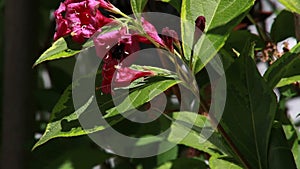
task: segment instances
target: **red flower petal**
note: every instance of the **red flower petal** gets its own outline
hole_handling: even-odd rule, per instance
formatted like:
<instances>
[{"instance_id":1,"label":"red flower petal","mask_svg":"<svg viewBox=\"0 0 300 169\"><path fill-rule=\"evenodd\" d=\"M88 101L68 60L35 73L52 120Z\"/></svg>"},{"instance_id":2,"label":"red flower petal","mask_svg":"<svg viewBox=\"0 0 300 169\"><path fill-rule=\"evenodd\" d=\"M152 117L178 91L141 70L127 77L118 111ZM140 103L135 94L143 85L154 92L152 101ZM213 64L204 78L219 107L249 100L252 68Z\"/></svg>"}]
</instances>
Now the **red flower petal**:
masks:
<instances>
[{"instance_id":1,"label":"red flower petal","mask_svg":"<svg viewBox=\"0 0 300 169\"><path fill-rule=\"evenodd\" d=\"M111 80L105 79L103 79L102 82L101 87L101 91L105 94L110 94L112 92L111 87Z\"/></svg>"},{"instance_id":2,"label":"red flower petal","mask_svg":"<svg viewBox=\"0 0 300 169\"><path fill-rule=\"evenodd\" d=\"M165 44L170 50L173 54L174 53L174 49L173 42L178 41L178 35L176 31L172 30L167 27L165 28L163 28L162 31L162 38Z\"/></svg>"},{"instance_id":3,"label":"red flower petal","mask_svg":"<svg viewBox=\"0 0 300 169\"><path fill-rule=\"evenodd\" d=\"M116 30L104 34L100 34L100 35L93 39L95 45L96 53L98 57L103 58L106 54L105 50L106 51L111 48L119 42L121 37L122 37L122 31L118 30Z\"/></svg>"},{"instance_id":4,"label":"red flower petal","mask_svg":"<svg viewBox=\"0 0 300 169\"><path fill-rule=\"evenodd\" d=\"M101 13L98 9L100 2L95 0L66 0L65 2L60 4L59 8L54 12L57 24L57 30L55 34L54 39L56 40L61 37L71 33L72 38L74 42L83 43L87 39L91 37L96 31L106 24L112 21L112 19L105 17ZM66 13L63 15L64 11Z\"/></svg>"},{"instance_id":5,"label":"red flower petal","mask_svg":"<svg viewBox=\"0 0 300 169\"><path fill-rule=\"evenodd\" d=\"M153 25L143 18L141 18L143 26L143 27L145 31L154 41L163 46L164 46L164 44L162 40L159 36L156 29Z\"/></svg>"},{"instance_id":6,"label":"red flower petal","mask_svg":"<svg viewBox=\"0 0 300 169\"><path fill-rule=\"evenodd\" d=\"M114 87L121 87L128 86L130 83L139 78L149 76L153 76L154 74L153 72L149 71L140 71L131 69L127 67L123 67L125 68L118 68L117 71L113 84Z\"/></svg>"},{"instance_id":7,"label":"red flower petal","mask_svg":"<svg viewBox=\"0 0 300 169\"><path fill-rule=\"evenodd\" d=\"M108 2L105 0L97 0L101 3L98 5L102 8L109 10L112 10L113 9L113 5L109 2Z\"/></svg>"},{"instance_id":8,"label":"red flower petal","mask_svg":"<svg viewBox=\"0 0 300 169\"><path fill-rule=\"evenodd\" d=\"M68 35L71 31L71 29L69 29L68 25L68 21L64 19L58 19L56 20L57 26L56 31L54 35L54 41L55 41L61 37Z\"/></svg>"},{"instance_id":9,"label":"red flower petal","mask_svg":"<svg viewBox=\"0 0 300 169\"><path fill-rule=\"evenodd\" d=\"M54 15L56 19L62 19L63 18L62 13L66 11L66 7L64 3L60 3L60 5L58 9L54 12Z\"/></svg>"}]
</instances>

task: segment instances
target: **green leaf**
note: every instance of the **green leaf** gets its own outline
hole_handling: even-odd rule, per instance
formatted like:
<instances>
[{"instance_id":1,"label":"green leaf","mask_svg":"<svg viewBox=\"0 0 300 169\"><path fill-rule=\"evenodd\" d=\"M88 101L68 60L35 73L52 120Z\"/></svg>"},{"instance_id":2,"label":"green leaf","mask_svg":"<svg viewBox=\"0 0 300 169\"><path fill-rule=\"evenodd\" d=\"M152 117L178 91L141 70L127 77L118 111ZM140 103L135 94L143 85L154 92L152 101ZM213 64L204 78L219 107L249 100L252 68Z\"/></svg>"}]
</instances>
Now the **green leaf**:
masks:
<instances>
[{"instance_id":1,"label":"green leaf","mask_svg":"<svg viewBox=\"0 0 300 169\"><path fill-rule=\"evenodd\" d=\"M250 8L254 3L255 0L217 0L213 1L209 0L183 0L182 3L181 13L181 17L184 22L181 23L182 31L183 49L185 58L189 61L191 57L191 48L193 45L194 39L192 35L194 34L194 27L196 18L201 15L206 17L206 27L205 32L207 33L203 35L197 43L195 47L194 55L193 68L195 73L199 72L209 61L224 44L230 32L244 17Z\"/></svg>"},{"instance_id":2,"label":"green leaf","mask_svg":"<svg viewBox=\"0 0 300 169\"><path fill-rule=\"evenodd\" d=\"M288 76L286 75L292 76L289 69L293 69L293 67L298 68L299 68L300 60L300 43L298 43L294 48L287 53L285 54L270 66L264 75L264 77L271 88L273 88L280 82L281 78Z\"/></svg>"},{"instance_id":3,"label":"green leaf","mask_svg":"<svg viewBox=\"0 0 300 169\"><path fill-rule=\"evenodd\" d=\"M288 121L288 123L283 125L282 125L285 135L286 138L288 142L288 146L291 151L292 149L292 152L294 157L295 163L296 161L297 168L300 168L300 147L298 141L300 140L299 133L298 129L293 125L291 121Z\"/></svg>"},{"instance_id":4,"label":"green leaf","mask_svg":"<svg viewBox=\"0 0 300 169\"><path fill-rule=\"evenodd\" d=\"M91 97L86 104L85 104L80 108L76 111L70 115L66 116L59 120L53 120L53 116L51 119L46 128L46 130L42 137L39 140L32 148L33 150L37 147L45 143L51 139L58 137L66 137L77 136L86 134L86 132L80 127L75 128L71 128L71 130L66 132L63 132L63 123L69 123L73 121L78 119L79 115L83 113L88 107L92 102L95 98ZM67 90L63 95L56 106L55 105L54 112L56 112L55 110L58 109L60 110L65 108L64 103L70 98L67 98L69 94L67 92L71 92Z\"/></svg>"},{"instance_id":5,"label":"green leaf","mask_svg":"<svg viewBox=\"0 0 300 169\"><path fill-rule=\"evenodd\" d=\"M69 49L67 43L63 37L53 43L51 47L44 52L36 61L33 66L35 66L45 61L53 60L57 59L70 57L73 56L81 51L82 50L75 50Z\"/></svg>"},{"instance_id":6,"label":"green leaf","mask_svg":"<svg viewBox=\"0 0 300 169\"><path fill-rule=\"evenodd\" d=\"M279 2L283 4L286 8L292 12L295 12L300 14L300 1L298 0L279 0Z\"/></svg>"},{"instance_id":7,"label":"green leaf","mask_svg":"<svg viewBox=\"0 0 300 169\"><path fill-rule=\"evenodd\" d=\"M274 23L272 25L270 34L274 42L279 42L284 40L289 37L296 37L295 32L294 16L291 12L284 10L283 9L275 19Z\"/></svg>"},{"instance_id":8,"label":"green leaf","mask_svg":"<svg viewBox=\"0 0 300 169\"><path fill-rule=\"evenodd\" d=\"M50 120L47 125L46 130L43 135L35 145L32 149L34 149L39 146L45 143L51 139L59 137L68 137L84 135L105 129L108 126L102 126L96 125L91 128L84 130L81 126L78 119L89 107L90 104L95 104L96 100L91 94L87 98L87 102L82 104L82 105L78 110L74 110L72 95L72 90L76 90L80 88L80 84L86 82L92 76L87 75L74 82L74 86L72 88L72 84L67 87L52 110ZM112 98L100 95L103 100L108 100ZM111 124L114 124L118 122L118 120L110 119ZM102 104L99 105L102 106Z\"/></svg>"},{"instance_id":9,"label":"green leaf","mask_svg":"<svg viewBox=\"0 0 300 169\"><path fill-rule=\"evenodd\" d=\"M214 156L210 158L209 161L209 165L211 169L242 169L241 167L235 164L234 163L221 158L221 157L218 158Z\"/></svg>"},{"instance_id":10,"label":"green leaf","mask_svg":"<svg viewBox=\"0 0 300 169\"><path fill-rule=\"evenodd\" d=\"M229 68L231 64L233 64L235 60L236 54L231 50L228 51L227 49L223 48L219 51L221 58L222 62L224 71L225 71Z\"/></svg>"},{"instance_id":11,"label":"green leaf","mask_svg":"<svg viewBox=\"0 0 300 169\"><path fill-rule=\"evenodd\" d=\"M256 67L256 65L251 57L254 52L250 49L247 55L243 54L232 64L226 72L227 86L227 97L224 112L219 126L223 129L221 133L226 139L235 152L239 159L238 159L245 168L250 168L263 169L267 168L268 162L268 146L271 129L275 117L276 107L276 98L272 90L261 76Z\"/></svg>"},{"instance_id":12,"label":"green leaf","mask_svg":"<svg viewBox=\"0 0 300 169\"><path fill-rule=\"evenodd\" d=\"M293 155L290 148L289 148L287 140L281 124L279 122L275 122L275 123L272 128L269 146L269 154L268 152L269 158L268 156L269 164L269 168L276 169L297 168L295 163Z\"/></svg>"},{"instance_id":13,"label":"green leaf","mask_svg":"<svg viewBox=\"0 0 300 169\"><path fill-rule=\"evenodd\" d=\"M286 77L288 78L282 78L278 84L277 83L276 87L280 87L285 86L291 84L295 82L300 82L300 75L296 75L298 76Z\"/></svg>"},{"instance_id":14,"label":"green leaf","mask_svg":"<svg viewBox=\"0 0 300 169\"><path fill-rule=\"evenodd\" d=\"M262 41L259 37L259 36L252 34L250 31L246 30L239 30L237 31L233 31L228 38L224 47L228 51L233 55L233 56L237 54L232 50L234 50L240 53L242 52L244 48L247 44L247 42L255 42L256 46L256 48L262 49L265 46L264 41Z\"/></svg>"},{"instance_id":15,"label":"green leaf","mask_svg":"<svg viewBox=\"0 0 300 169\"><path fill-rule=\"evenodd\" d=\"M155 72L156 75L161 76L173 78L177 78L177 77L174 72L173 72L169 70L157 67L149 66L142 65L144 66L142 66L133 64L133 65L130 66L130 68L142 71L149 70Z\"/></svg>"},{"instance_id":16,"label":"green leaf","mask_svg":"<svg viewBox=\"0 0 300 169\"><path fill-rule=\"evenodd\" d=\"M45 61L53 60L58 59L64 58L71 57L79 53L83 50L90 47L94 46L93 40L91 39L87 40L81 47L82 47L82 49L74 50L75 49L70 49L68 45L78 45L73 42L72 44L67 42L65 39L65 38L62 37L53 43L51 47L44 52L36 61L33 66L35 66ZM119 25L114 24L112 25L108 25L101 28L101 33L99 34L103 34L114 30L121 29L119 28L123 25L121 24L117 24Z\"/></svg>"},{"instance_id":17,"label":"green leaf","mask_svg":"<svg viewBox=\"0 0 300 169\"><path fill-rule=\"evenodd\" d=\"M195 169L207 169L205 162L199 159L193 158L178 158L178 159L168 162L158 167L157 169L180 169L184 168Z\"/></svg>"},{"instance_id":18,"label":"green leaf","mask_svg":"<svg viewBox=\"0 0 300 169\"><path fill-rule=\"evenodd\" d=\"M178 146L175 146L175 147L166 152L165 152L161 154L157 155L157 165L160 165L168 161L175 160L177 158L178 154L178 148L179 150Z\"/></svg>"},{"instance_id":19,"label":"green leaf","mask_svg":"<svg viewBox=\"0 0 300 169\"><path fill-rule=\"evenodd\" d=\"M91 96L85 104L75 111L72 100L72 85L70 85L64 92L52 111L49 123L47 124L46 131L36 144L33 146L32 151L39 146L54 138L63 137L71 137L84 135L93 133L99 131L103 130L110 126L106 126L97 124L92 124L91 123L92 127L87 129L83 129L78 119L87 112L92 111L89 106L93 104L97 104L94 96ZM113 125L119 122L124 118L113 118L107 119L109 125ZM106 100L110 100L111 98L101 94L100 99ZM109 105L106 104L104 105L100 103L99 107L104 107ZM86 78L79 79L83 81Z\"/></svg>"},{"instance_id":20,"label":"green leaf","mask_svg":"<svg viewBox=\"0 0 300 169\"><path fill-rule=\"evenodd\" d=\"M129 94L123 101L123 102L113 108L108 110L106 116L105 114L104 118L112 117L130 110L137 108L147 102L148 102L169 88L181 82L180 80L173 79L156 76L148 79L148 82L141 86L136 88L131 92ZM121 110L122 112L119 111Z\"/></svg>"},{"instance_id":21,"label":"green leaf","mask_svg":"<svg viewBox=\"0 0 300 169\"><path fill-rule=\"evenodd\" d=\"M87 129L83 129L80 124L78 118L86 113L83 112L87 112L94 111L89 109L89 105L93 104L97 104L96 101L91 93L88 101L81 107L75 111L72 100L72 90L77 90L77 88L80 88L80 84L84 83L88 78L92 78L88 75L83 77L76 81L74 87L71 85L66 89L57 103L53 109L50 120L46 128L46 130L41 139L34 145L33 149L45 143L51 139L59 137L68 137L84 135L100 131L106 128L107 126L96 124L91 124L90 123L91 127ZM131 100L136 102L135 106L139 106L150 100L165 90L181 81L174 79L176 78L172 76L168 77L165 73L171 73L163 69L155 68L151 67L151 70L164 74L164 76L158 76L150 78L146 81L141 81L141 84L136 84L134 83L130 86L134 88L133 92L129 94L130 98L136 97L136 99ZM107 110L112 113L106 116L109 125L113 125L123 120L123 119L116 115L120 114L116 111L121 109L124 112L131 110L133 108L125 104L129 98L124 100L125 103L121 103L118 107L112 108L113 106L112 98L108 95L101 94L97 99L99 107L103 113ZM123 98L122 96L116 96L116 99ZM144 94L148 94L146 95L150 97L145 97ZM88 96L90 94L84 93ZM113 118L107 118L113 116Z\"/></svg>"},{"instance_id":22,"label":"green leaf","mask_svg":"<svg viewBox=\"0 0 300 169\"><path fill-rule=\"evenodd\" d=\"M148 0L130 0L131 4L131 7L134 14L137 18L138 18L142 17L140 15L143 11L144 8L147 3Z\"/></svg>"},{"instance_id":23,"label":"green leaf","mask_svg":"<svg viewBox=\"0 0 300 169\"><path fill-rule=\"evenodd\" d=\"M179 13L181 10L181 8L182 0L160 0L163 2L170 3Z\"/></svg>"},{"instance_id":24,"label":"green leaf","mask_svg":"<svg viewBox=\"0 0 300 169\"><path fill-rule=\"evenodd\" d=\"M190 112L178 112L174 113L173 118L179 122L172 122L170 134L168 138L169 141L185 145L205 152L211 155L215 156L219 156L228 152L227 148L219 134L214 131L209 124L207 117ZM205 128L206 132L200 132ZM185 136L184 139L181 140L182 136ZM196 127L191 127L192 124Z\"/></svg>"}]
</instances>

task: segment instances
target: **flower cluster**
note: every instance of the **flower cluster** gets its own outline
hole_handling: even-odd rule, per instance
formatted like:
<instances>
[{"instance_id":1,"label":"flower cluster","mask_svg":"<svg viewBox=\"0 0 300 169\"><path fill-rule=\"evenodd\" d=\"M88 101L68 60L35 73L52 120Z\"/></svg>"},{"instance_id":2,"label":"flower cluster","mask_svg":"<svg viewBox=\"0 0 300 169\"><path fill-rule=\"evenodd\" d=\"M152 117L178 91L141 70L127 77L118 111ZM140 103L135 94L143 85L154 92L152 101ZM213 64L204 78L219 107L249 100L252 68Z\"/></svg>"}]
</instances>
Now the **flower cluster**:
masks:
<instances>
[{"instance_id":1,"label":"flower cluster","mask_svg":"<svg viewBox=\"0 0 300 169\"><path fill-rule=\"evenodd\" d=\"M140 18L142 29L138 31L125 26L120 29L101 34L101 28L105 25L112 22L114 19L106 17L100 12L99 7L114 13L119 13L119 10L106 0L66 0L65 2L61 3L58 9L54 13L57 25L56 32L54 36L54 41L61 37L67 36L71 36L74 42L83 43L95 33L100 31L100 34L93 39L97 55L103 60L102 75L102 82L101 89L103 93L111 94L113 88L127 86L133 81L139 78L149 76L153 76L155 72L147 71L140 71L129 68L135 58L127 57L140 49L140 43L151 44L155 44L156 47L161 47L168 50L174 54L174 46L180 47L178 35L175 31L168 28L163 28L161 37L158 34L156 28L143 17ZM205 26L205 18L201 16L197 18L195 25L198 29L194 35L194 39L198 39L202 34L198 30L203 31Z\"/></svg>"},{"instance_id":2,"label":"flower cluster","mask_svg":"<svg viewBox=\"0 0 300 169\"><path fill-rule=\"evenodd\" d=\"M109 8L113 6L111 4L103 0L99 1L93 0L66 0L65 2L61 3L58 9L54 13L56 21L56 31L54 37L54 41L61 37L68 36L66 35L71 35L74 42L83 43L87 39L91 37L97 30L106 24L112 21L112 19L106 17L98 10L99 6Z\"/></svg>"},{"instance_id":3,"label":"flower cluster","mask_svg":"<svg viewBox=\"0 0 300 169\"><path fill-rule=\"evenodd\" d=\"M169 27L163 28L161 38L158 34L154 26L143 18L141 18L142 27L146 35L142 36L134 31L131 31L124 27L119 30L112 31L95 37L94 42L97 54L104 62L102 70L102 76L103 78L101 88L103 93L111 93L113 87L120 87L127 86L133 81L141 77L150 76L154 75L154 73L150 71L142 71L134 70L129 68L134 59L133 57L126 58L133 53L139 50L139 43L147 43L145 44L153 43L157 43L160 47L167 48L170 52L174 53L174 46L180 46L178 35L175 31L168 28ZM196 27L202 31L204 30L205 24L205 18L201 16L196 19ZM195 33L195 38L200 38L199 31Z\"/></svg>"}]
</instances>

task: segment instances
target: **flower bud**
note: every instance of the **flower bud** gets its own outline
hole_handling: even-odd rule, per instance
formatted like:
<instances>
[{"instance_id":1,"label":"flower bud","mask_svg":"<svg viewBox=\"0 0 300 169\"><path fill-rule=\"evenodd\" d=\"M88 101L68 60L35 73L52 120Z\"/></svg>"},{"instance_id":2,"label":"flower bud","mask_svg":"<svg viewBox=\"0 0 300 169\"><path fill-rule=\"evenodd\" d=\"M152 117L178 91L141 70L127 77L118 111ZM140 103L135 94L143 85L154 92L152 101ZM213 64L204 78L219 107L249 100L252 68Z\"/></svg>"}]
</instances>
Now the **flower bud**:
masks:
<instances>
[{"instance_id":1,"label":"flower bud","mask_svg":"<svg viewBox=\"0 0 300 169\"><path fill-rule=\"evenodd\" d=\"M206 20L204 16L200 16L196 19L195 23L197 28L201 30L203 32L205 28L205 24Z\"/></svg>"},{"instance_id":2,"label":"flower bud","mask_svg":"<svg viewBox=\"0 0 300 169\"><path fill-rule=\"evenodd\" d=\"M205 29L205 24L206 20L204 16L199 16L195 21L195 25L194 40L194 46L197 41L198 41L202 34Z\"/></svg>"}]
</instances>

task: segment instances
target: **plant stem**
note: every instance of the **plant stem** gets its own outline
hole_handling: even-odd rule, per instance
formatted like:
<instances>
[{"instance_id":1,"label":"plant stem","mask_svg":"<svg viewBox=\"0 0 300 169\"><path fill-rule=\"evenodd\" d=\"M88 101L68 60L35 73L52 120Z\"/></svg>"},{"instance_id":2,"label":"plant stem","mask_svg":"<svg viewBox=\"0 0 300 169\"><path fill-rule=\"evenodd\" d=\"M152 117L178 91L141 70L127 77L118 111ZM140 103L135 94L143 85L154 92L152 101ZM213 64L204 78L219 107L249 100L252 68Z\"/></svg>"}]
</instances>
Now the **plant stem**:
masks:
<instances>
[{"instance_id":1,"label":"plant stem","mask_svg":"<svg viewBox=\"0 0 300 169\"><path fill-rule=\"evenodd\" d=\"M250 21L253 25L254 24L258 32L260 37L266 42L270 42L271 41L266 32L266 31L261 28L261 26L259 26L249 13L247 16L247 17Z\"/></svg>"},{"instance_id":2,"label":"plant stem","mask_svg":"<svg viewBox=\"0 0 300 169\"><path fill-rule=\"evenodd\" d=\"M113 6L113 9L109 11L114 13L117 14L118 14L127 19L133 19L127 15L117 8L118 7Z\"/></svg>"}]
</instances>

